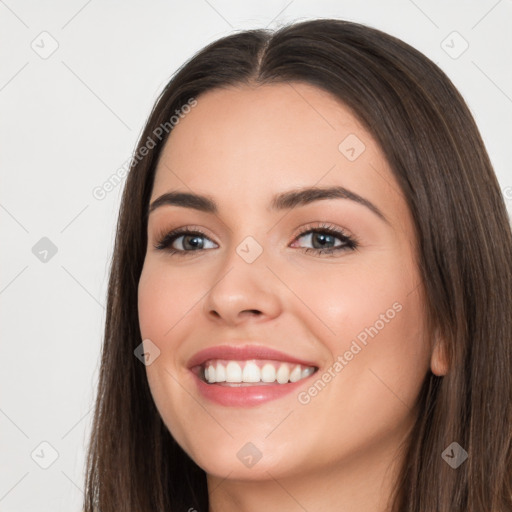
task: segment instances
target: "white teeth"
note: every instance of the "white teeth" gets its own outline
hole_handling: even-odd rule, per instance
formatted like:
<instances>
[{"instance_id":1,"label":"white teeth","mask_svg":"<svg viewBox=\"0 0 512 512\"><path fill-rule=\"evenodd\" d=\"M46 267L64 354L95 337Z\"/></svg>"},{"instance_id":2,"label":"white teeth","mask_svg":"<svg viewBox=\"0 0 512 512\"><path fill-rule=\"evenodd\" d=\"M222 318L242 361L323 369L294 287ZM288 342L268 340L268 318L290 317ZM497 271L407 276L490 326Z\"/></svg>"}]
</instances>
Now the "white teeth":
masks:
<instances>
[{"instance_id":1,"label":"white teeth","mask_svg":"<svg viewBox=\"0 0 512 512\"><path fill-rule=\"evenodd\" d=\"M226 370L225 366L221 363L218 363L216 369L216 382L225 382L226 380Z\"/></svg>"},{"instance_id":2,"label":"white teeth","mask_svg":"<svg viewBox=\"0 0 512 512\"><path fill-rule=\"evenodd\" d=\"M264 382L274 382L276 379L276 371L273 365L269 363L268 363L263 366L263 367L261 371L261 380Z\"/></svg>"},{"instance_id":3,"label":"white teeth","mask_svg":"<svg viewBox=\"0 0 512 512\"><path fill-rule=\"evenodd\" d=\"M211 364L210 364L207 369L208 371L208 376L207 378L210 383L216 382L216 371L215 367Z\"/></svg>"},{"instance_id":4,"label":"white teeth","mask_svg":"<svg viewBox=\"0 0 512 512\"><path fill-rule=\"evenodd\" d=\"M289 382L296 382L309 376L315 371L315 367L304 367L298 364L293 364L284 362L270 361L264 362L260 360L242 361L224 361L219 360L207 362L203 370L204 380L210 384L217 383L257 383L261 382L266 383L274 383L285 384Z\"/></svg>"},{"instance_id":5,"label":"white teeth","mask_svg":"<svg viewBox=\"0 0 512 512\"><path fill-rule=\"evenodd\" d=\"M292 371L291 370L289 378L290 382L295 382L301 379L301 369L300 365L296 365Z\"/></svg>"},{"instance_id":6,"label":"white teeth","mask_svg":"<svg viewBox=\"0 0 512 512\"><path fill-rule=\"evenodd\" d=\"M287 364L281 364L276 374L277 382L282 384L288 382L290 373L289 368Z\"/></svg>"},{"instance_id":7,"label":"white teeth","mask_svg":"<svg viewBox=\"0 0 512 512\"><path fill-rule=\"evenodd\" d=\"M226 367L226 382L242 382L242 370L240 366L237 362L229 361Z\"/></svg>"},{"instance_id":8,"label":"white teeth","mask_svg":"<svg viewBox=\"0 0 512 512\"><path fill-rule=\"evenodd\" d=\"M301 379L303 379L309 376L313 373L314 373L314 368L312 367L307 367L303 369L302 370L301 375Z\"/></svg>"},{"instance_id":9,"label":"white teeth","mask_svg":"<svg viewBox=\"0 0 512 512\"><path fill-rule=\"evenodd\" d=\"M247 362L244 368L242 378L243 382L251 383L255 382L259 382L261 374L259 367L255 363L251 362Z\"/></svg>"}]
</instances>

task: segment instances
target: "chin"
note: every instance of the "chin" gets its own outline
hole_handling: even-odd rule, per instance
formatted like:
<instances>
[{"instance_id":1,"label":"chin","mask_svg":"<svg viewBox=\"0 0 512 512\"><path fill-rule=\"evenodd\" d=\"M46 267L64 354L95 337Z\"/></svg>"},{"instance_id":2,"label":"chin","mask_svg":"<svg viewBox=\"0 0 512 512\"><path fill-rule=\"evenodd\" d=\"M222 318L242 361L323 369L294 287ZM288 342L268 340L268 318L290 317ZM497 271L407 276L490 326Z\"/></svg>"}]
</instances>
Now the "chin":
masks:
<instances>
[{"instance_id":1,"label":"chin","mask_svg":"<svg viewBox=\"0 0 512 512\"><path fill-rule=\"evenodd\" d=\"M202 438L201 442L194 446L192 450L186 450L190 457L209 475L224 478L245 480L265 480L272 478L288 476L298 472L301 465L295 448L294 453L288 453L270 442L242 441L233 439L212 445ZM295 464L292 458L297 459Z\"/></svg>"}]
</instances>

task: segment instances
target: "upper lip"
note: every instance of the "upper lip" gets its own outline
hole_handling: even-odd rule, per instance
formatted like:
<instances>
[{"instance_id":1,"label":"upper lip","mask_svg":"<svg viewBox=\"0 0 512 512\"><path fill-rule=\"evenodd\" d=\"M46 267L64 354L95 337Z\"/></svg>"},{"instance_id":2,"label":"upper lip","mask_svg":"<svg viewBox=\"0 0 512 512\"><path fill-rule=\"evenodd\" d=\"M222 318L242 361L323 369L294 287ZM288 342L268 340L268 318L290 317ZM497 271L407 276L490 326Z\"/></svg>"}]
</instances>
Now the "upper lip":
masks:
<instances>
[{"instance_id":1,"label":"upper lip","mask_svg":"<svg viewBox=\"0 0 512 512\"><path fill-rule=\"evenodd\" d=\"M188 368L192 368L204 364L206 361L214 359L236 360L265 359L289 362L306 366L316 367L315 363L297 358L293 356L262 345L246 345L242 346L222 345L211 347L202 350L193 355L188 362Z\"/></svg>"}]
</instances>

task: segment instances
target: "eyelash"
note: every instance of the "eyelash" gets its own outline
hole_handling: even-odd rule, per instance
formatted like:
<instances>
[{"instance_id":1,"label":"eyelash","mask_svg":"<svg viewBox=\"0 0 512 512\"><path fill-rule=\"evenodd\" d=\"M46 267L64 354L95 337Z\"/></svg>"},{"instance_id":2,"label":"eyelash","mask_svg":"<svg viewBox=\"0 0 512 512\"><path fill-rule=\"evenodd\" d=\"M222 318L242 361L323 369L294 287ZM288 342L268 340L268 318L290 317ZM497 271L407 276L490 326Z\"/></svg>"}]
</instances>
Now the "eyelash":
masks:
<instances>
[{"instance_id":1,"label":"eyelash","mask_svg":"<svg viewBox=\"0 0 512 512\"><path fill-rule=\"evenodd\" d=\"M307 226L296 235L294 241L308 234L317 233L327 234L341 240L344 244L338 246L325 249L309 248L298 248L306 253L312 251L317 254L321 254L326 255L349 250L354 251L359 247L359 242L355 237L346 235L344 232L332 225L324 223L313 228ZM154 245L155 249L165 251L172 255L186 256L191 253L198 252L206 249L190 250L179 250L170 248L171 244L183 235L194 235L210 239L204 232L197 228L189 226L175 229L169 232L163 232L157 237L158 241L156 245Z\"/></svg>"}]
</instances>

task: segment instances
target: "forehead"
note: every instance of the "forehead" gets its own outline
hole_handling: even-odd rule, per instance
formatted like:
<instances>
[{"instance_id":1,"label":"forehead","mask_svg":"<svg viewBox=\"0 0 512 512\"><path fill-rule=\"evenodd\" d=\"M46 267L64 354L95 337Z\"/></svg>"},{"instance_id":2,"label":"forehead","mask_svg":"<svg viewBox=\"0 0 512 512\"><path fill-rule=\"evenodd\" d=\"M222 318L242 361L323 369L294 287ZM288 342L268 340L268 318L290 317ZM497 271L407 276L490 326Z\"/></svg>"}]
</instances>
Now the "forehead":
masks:
<instances>
[{"instance_id":1,"label":"forehead","mask_svg":"<svg viewBox=\"0 0 512 512\"><path fill-rule=\"evenodd\" d=\"M234 198L246 205L260 202L266 205L269 196L292 187L302 187L340 185L379 202L378 196L397 192L398 188L380 149L370 134L346 106L324 90L302 83L284 83L254 87L244 86L213 90L199 96L196 104L175 126L162 151L157 169L151 200L170 190L192 191L215 196L220 204L233 202Z\"/></svg>"}]
</instances>

